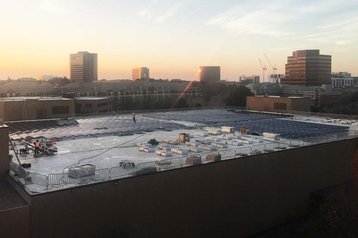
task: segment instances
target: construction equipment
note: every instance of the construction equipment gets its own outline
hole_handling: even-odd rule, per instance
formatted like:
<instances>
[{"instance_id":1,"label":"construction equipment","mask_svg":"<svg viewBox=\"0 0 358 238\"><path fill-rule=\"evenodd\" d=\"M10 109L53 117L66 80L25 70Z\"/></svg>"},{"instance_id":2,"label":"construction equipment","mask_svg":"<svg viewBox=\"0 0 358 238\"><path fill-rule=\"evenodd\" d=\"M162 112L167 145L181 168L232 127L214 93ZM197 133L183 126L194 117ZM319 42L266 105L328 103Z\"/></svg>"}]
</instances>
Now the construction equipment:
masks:
<instances>
[{"instance_id":1,"label":"construction equipment","mask_svg":"<svg viewBox=\"0 0 358 238\"><path fill-rule=\"evenodd\" d=\"M259 57L258 60L262 68L263 72L263 79L262 81L264 84L265 80L265 71L267 70L266 65L263 65L261 60Z\"/></svg>"},{"instance_id":2,"label":"construction equipment","mask_svg":"<svg viewBox=\"0 0 358 238\"><path fill-rule=\"evenodd\" d=\"M275 75L277 71L277 69L276 65L273 66L271 62L265 53L264 55L271 67L273 71L273 75Z\"/></svg>"},{"instance_id":3,"label":"construction equipment","mask_svg":"<svg viewBox=\"0 0 358 238\"><path fill-rule=\"evenodd\" d=\"M9 142L11 147L14 152L16 158L19 165L20 166L22 166L22 164L19 159L14 145L12 141L11 137L9 137Z\"/></svg>"}]
</instances>

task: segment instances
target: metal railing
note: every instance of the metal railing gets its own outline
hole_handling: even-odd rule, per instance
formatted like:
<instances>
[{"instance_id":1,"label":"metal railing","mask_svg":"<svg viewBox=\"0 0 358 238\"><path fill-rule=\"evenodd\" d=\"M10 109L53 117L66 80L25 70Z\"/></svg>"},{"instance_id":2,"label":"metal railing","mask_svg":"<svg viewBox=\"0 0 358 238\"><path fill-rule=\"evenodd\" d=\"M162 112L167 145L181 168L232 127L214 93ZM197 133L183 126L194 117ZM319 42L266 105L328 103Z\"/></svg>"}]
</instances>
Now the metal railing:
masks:
<instances>
[{"instance_id":1,"label":"metal railing","mask_svg":"<svg viewBox=\"0 0 358 238\"><path fill-rule=\"evenodd\" d=\"M46 174L34 172L19 173L20 170L24 170L16 163L12 162L10 164L10 170L13 176L20 182L25 185L34 185L30 187L26 186L30 192L44 192L49 191L87 184L100 182L128 177L136 175L135 171L148 167L155 166L158 172L196 165L198 163L192 163L187 158L194 155L201 156L201 164L211 163L215 161L205 159L207 155L215 153L221 153L221 160L226 160L252 156L260 154L268 153L300 147L340 140L358 137L358 131L351 131L349 132L342 133L326 136L314 137L303 140L279 140L273 141L263 140L262 142L254 144L246 144L236 148L222 149L215 151L204 151L200 153L192 153L189 155L182 155L174 157L161 157L161 160L140 163L136 164L135 168L126 169L119 166L101 169L97 169L93 175L81 177L82 178L70 178L68 172Z\"/></svg>"}]
</instances>

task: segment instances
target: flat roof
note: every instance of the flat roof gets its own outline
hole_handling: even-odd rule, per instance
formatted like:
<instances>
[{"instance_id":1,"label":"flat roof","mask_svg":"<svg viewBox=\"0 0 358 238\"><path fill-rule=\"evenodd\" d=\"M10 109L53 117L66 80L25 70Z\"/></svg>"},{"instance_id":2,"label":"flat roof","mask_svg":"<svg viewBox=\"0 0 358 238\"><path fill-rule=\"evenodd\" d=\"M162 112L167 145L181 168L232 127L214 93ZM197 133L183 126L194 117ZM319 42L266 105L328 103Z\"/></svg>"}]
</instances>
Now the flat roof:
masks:
<instances>
[{"instance_id":1,"label":"flat roof","mask_svg":"<svg viewBox=\"0 0 358 238\"><path fill-rule=\"evenodd\" d=\"M110 99L110 97L75 97L76 100L101 100Z\"/></svg>"},{"instance_id":2,"label":"flat roof","mask_svg":"<svg viewBox=\"0 0 358 238\"><path fill-rule=\"evenodd\" d=\"M357 120L343 120L330 118L250 112L246 111L230 111L223 109L139 113L136 114L136 124L133 120L132 114L102 116L64 120L37 121L8 123L10 134L16 145L16 151L25 147L25 137L33 143L36 138L45 138L56 141L57 152L53 155L34 158L34 153L31 149L29 154L19 154L20 163L31 163L31 168L25 169L31 178L31 183L27 182L22 178L14 176L21 183L26 184L25 189L31 193L41 193L76 186L132 176L147 167L154 167L159 171L181 168L192 165L186 158L194 155L201 156L203 164L213 162L205 159L207 155L220 153L223 160L249 156L262 153L269 153L279 150L294 148L324 141L335 140L353 135L358 136L357 130L358 124ZM69 177L69 168L85 164L94 165L96 172L90 176L76 179ZM190 137L190 143L177 143L179 133L187 133ZM128 168L122 168L119 163L124 160L133 162L135 166ZM240 128L248 128L255 135L240 134ZM272 136L280 135L278 140L262 136L264 132L268 132ZM146 143L154 138L160 144L152 147ZM229 126L233 130L228 134L222 132L222 128L227 130ZM18 163L14 156L13 165ZM164 152L160 156L157 152ZM14 151L10 153L15 156Z\"/></svg>"},{"instance_id":3,"label":"flat roof","mask_svg":"<svg viewBox=\"0 0 358 238\"><path fill-rule=\"evenodd\" d=\"M6 97L4 98L0 98L0 101L8 102L15 101L46 101L57 100L55 101L64 100L74 100L70 98L56 97Z\"/></svg>"}]
</instances>

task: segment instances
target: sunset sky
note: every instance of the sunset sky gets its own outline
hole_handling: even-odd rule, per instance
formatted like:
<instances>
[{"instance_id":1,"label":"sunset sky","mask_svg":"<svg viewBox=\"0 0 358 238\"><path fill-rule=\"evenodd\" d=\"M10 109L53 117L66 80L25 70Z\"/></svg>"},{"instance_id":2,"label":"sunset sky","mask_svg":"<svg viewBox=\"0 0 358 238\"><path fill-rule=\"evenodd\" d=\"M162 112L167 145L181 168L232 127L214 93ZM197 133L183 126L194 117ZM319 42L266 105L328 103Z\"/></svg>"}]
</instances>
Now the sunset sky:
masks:
<instances>
[{"instance_id":1,"label":"sunset sky","mask_svg":"<svg viewBox=\"0 0 358 238\"><path fill-rule=\"evenodd\" d=\"M273 0L269 1L259 0L129 0L1 0L0 9L0 79L27 77L37 77L47 75L69 76L69 54L79 51L87 51L98 54L98 65L99 79L119 79L130 78L132 68L139 66L146 66L150 68L151 78L172 78L193 79L199 66L204 65L221 65L222 79L235 80L241 75L261 74L261 68L258 61L259 57L269 67L265 54L270 58L271 62L277 66L280 73L284 73L284 65L288 56L295 50L306 49L320 49L322 54L332 55L332 71L350 71L354 76L358 76L358 0Z\"/></svg>"}]
</instances>

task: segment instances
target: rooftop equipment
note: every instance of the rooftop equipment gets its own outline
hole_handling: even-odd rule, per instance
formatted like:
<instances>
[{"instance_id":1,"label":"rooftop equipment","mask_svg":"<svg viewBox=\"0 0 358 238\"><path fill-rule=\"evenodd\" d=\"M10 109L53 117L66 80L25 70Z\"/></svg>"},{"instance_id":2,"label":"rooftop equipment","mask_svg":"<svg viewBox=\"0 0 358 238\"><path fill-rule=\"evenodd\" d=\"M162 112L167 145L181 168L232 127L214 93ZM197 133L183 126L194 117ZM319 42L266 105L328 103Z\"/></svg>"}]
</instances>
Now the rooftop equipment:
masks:
<instances>
[{"instance_id":1,"label":"rooftop equipment","mask_svg":"<svg viewBox=\"0 0 358 238\"><path fill-rule=\"evenodd\" d=\"M171 152L182 155L187 155L188 154L188 150L184 149L177 148L173 148L172 147Z\"/></svg>"},{"instance_id":2,"label":"rooftop equipment","mask_svg":"<svg viewBox=\"0 0 358 238\"><path fill-rule=\"evenodd\" d=\"M265 139L274 140L279 140L280 138L280 134L275 133L263 132L263 136Z\"/></svg>"},{"instance_id":3,"label":"rooftop equipment","mask_svg":"<svg viewBox=\"0 0 358 238\"><path fill-rule=\"evenodd\" d=\"M199 155L193 155L187 158L186 159L186 164L193 165L197 165L202 163L201 156Z\"/></svg>"},{"instance_id":4,"label":"rooftop equipment","mask_svg":"<svg viewBox=\"0 0 358 238\"><path fill-rule=\"evenodd\" d=\"M180 143L190 142L188 141L190 141L190 137L188 133L179 133L179 137L178 139Z\"/></svg>"},{"instance_id":5,"label":"rooftop equipment","mask_svg":"<svg viewBox=\"0 0 358 238\"><path fill-rule=\"evenodd\" d=\"M125 169L132 168L136 167L135 166L135 163L129 160L123 160L119 162L119 166Z\"/></svg>"},{"instance_id":6,"label":"rooftop equipment","mask_svg":"<svg viewBox=\"0 0 358 238\"><path fill-rule=\"evenodd\" d=\"M78 166L70 167L68 171L68 176L72 178L80 178L88 176L95 175L95 171L96 169L95 165L91 164L86 164Z\"/></svg>"},{"instance_id":7,"label":"rooftop equipment","mask_svg":"<svg viewBox=\"0 0 358 238\"><path fill-rule=\"evenodd\" d=\"M224 126L222 127L221 128L221 132L224 133L231 134L235 133L235 131L234 127L230 127Z\"/></svg>"},{"instance_id":8,"label":"rooftop equipment","mask_svg":"<svg viewBox=\"0 0 358 238\"><path fill-rule=\"evenodd\" d=\"M208 154L206 157L206 161L210 162L214 162L221 161L221 154L217 153L217 154L215 153L213 154Z\"/></svg>"}]
</instances>

